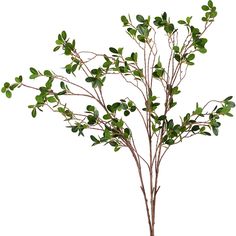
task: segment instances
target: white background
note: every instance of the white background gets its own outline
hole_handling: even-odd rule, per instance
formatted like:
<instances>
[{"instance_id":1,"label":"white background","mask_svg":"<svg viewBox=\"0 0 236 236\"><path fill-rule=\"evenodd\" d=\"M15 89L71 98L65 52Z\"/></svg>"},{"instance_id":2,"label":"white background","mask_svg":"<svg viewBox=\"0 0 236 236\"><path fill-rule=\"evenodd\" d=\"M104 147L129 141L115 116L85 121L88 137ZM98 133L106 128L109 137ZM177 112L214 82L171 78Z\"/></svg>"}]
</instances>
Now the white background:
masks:
<instances>
[{"instance_id":1,"label":"white background","mask_svg":"<svg viewBox=\"0 0 236 236\"><path fill-rule=\"evenodd\" d=\"M36 119L31 118L27 105L33 102L34 95L31 91L16 91L11 101L1 96L0 103L0 236L7 236L73 236L77 235L90 236L94 235L111 236L141 236L148 235L148 230L143 200L134 164L128 153L124 150L115 154L110 148L101 146L92 148L89 138L79 138L68 130L59 116L46 111ZM155 16L161 14L165 9L174 21L192 14L196 20L203 14L200 7L206 1L172 0L93 1L89 0L85 1L46 1L8 0L0 3L0 49L0 83L11 80L18 74L28 75L28 68L32 66L44 69L60 70L65 64L63 57L52 52L57 34L65 29L71 37L76 39L80 49L104 52L111 46L128 46L131 42L121 26L120 16L129 13L133 16L138 13ZM219 137L204 137L194 138L173 148L163 163L160 176L161 185L157 209L156 235L165 236L223 236L236 236L236 191L235 118L225 117ZM180 100L183 104L179 111L192 111L196 101L204 102L213 98L222 99L230 95L235 95L235 41L235 9L232 1L224 1L216 0L219 16L207 34L209 40L207 54L198 56L196 66L192 67L183 86Z\"/></svg>"}]
</instances>

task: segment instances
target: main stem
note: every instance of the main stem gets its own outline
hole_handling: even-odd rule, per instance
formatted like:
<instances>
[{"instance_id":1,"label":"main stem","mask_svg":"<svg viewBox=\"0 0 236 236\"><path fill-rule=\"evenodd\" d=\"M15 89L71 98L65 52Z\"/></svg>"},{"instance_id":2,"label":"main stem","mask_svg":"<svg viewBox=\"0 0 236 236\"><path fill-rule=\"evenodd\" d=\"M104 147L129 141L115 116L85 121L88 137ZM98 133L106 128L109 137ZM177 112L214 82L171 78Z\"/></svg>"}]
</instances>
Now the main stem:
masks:
<instances>
[{"instance_id":1,"label":"main stem","mask_svg":"<svg viewBox=\"0 0 236 236\"><path fill-rule=\"evenodd\" d=\"M148 137L149 145L149 152L150 166L149 170L150 186L150 197L151 215L151 224L150 235L153 236L154 236L155 224L155 206L154 202L155 194L155 189L153 187L153 162L152 145L151 127L151 123L150 112L148 117L149 121L149 133Z\"/></svg>"},{"instance_id":2,"label":"main stem","mask_svg":"<svg viewBox=\"0 0 236 236\"><path fill-rule=\"evenodd\" d=\"M162 153L161 148L162 150L162 145L161 145L164 129L161 133L160 142L158 145L158 149L157 149L155 154L153 155L157 158L151 158L152 156L152 147L150 147L150 166L149 170L150 198L149 200L150 204L150 208L151 212L148 212L147 217L148 215L149 228L150 232L150 236L155 236L155 226L156 210L156 206L157 194L159 190L160 186L158 186L158 180L159 172L159 168L162 157ZM152 145L152 140L150 137L150 145ZM142 176L142 171L141 174ZM155 172L154 170L155 168Z\"/></svg>"},{"instance_id":3,"label":"main stem","mask_svg":"<svg viewBox=\"0 0 236 236\"><path fill-rule=\"evenodd\" d=\"M130 143L126 143L129 148L133 156L136 163L140 180L141 185L140 187L143 193L146 210L149 227L150 236L155 236L155 219L156 213L155 215L156 207L156 201L157 193L159 189L157 182L159 173L159 166L161 158L160 159L161 151L161 145L158 146L158 154L157 152L153 155L157 155L157 163L154 161L152 151L152 139L150 135L149 137L150 153L149 174L149 181L150 195L150 199L148 199L146 189L144 184L143 175L142 171L141 164L139 157L135 150ZM156 171L152 171L154 166ZM160 138L160 143L162 140L162 138ZM161 133L163 136L163 131Z\"/></svg>"}]
</instances>

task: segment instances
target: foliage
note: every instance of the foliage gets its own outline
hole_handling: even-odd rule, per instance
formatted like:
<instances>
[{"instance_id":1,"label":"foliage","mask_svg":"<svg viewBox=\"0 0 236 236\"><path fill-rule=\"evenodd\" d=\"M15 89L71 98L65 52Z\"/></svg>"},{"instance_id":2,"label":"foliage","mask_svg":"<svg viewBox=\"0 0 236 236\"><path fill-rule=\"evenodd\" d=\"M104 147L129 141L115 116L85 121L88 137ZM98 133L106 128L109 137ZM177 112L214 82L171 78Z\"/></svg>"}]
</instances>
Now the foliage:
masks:
<instances>
[{"instance_id":1,"label":"foliage","mask_svg":"<svg viewBox=\"0 0 236 236\"><path fill-rule=\"evenodd\" d=\"M231 96L221 100L212 100L203 105L196 103L193 111L181 116L181 119L177 121L171 118L169 112L177 105L176 98L181 92L180 86L186 75L188 68L194 65L196 56L207 53L206 45L208 41L205 37L205 33L214 21L217 14L216 8L211 0L201 7L204 12L202 19L203 27L199 28L193 25L191 16L181 19L176 23L172 22L166 12L153 18L137 15L135 22L128 16L121 16L122 23L127 33L137 45L141 53L135 52L125 55L123 48L109 47L109 54L102 54L86 51L77 51L75 40L71 40L63 30L56 39L56 45L53 51L62 51L69 59L69 63L64 66L65 71L69 77L62 76L48 69L42 71L31 66L29 80L37 80L41 77L46 78L46 82L39 87L30 86L22 76L16 77L14 83L5 82L1 91L10 99L14 90L23 87L32 89L37 92L35 100L28 106L34 119L46 106L54 112L61 114L68 123L67 127L79 136L84 136L86 130L93 130L94 134L90 135L93 146L100 144L108 144L117 151L124 146L129 149L135 161L141 181L141 188L144 195L150 231L154 236L155 212L156 196L159 189L158 182L158 176L160 163L169 148L187 138L198 135L209 136L218 135L221 116L233 116L230 110L236 106ZM143 103L141 107L128 97L110 103L104 100L103 87L108 82L106 78L110 75L114 75L127 82L127 85L132 86L137 89L143 99ZM135 144L135 138L126 118L135 115L141 118L146 131L149 144L149 152L145 158L141 156ZM91 103L87 105L83 112L78 113L70 108L64 100L67 96L86 97L90 99ZM170 55L168 61L161 60L156 42L156 35L163 33L166 37ZM148 201L147 191L143 181L143 173L141 168L143 164L147 166L150 174L150 201ZM156 84L160 84L165 95L163 103L158 97L155 88ZM91 68L90 62L100 57L103 62L95 68ZM180 28L187 30L183 41L179 40ZM84 87L80 82L82 74L88 86ZM93 56L87 60L82 59L84 54ZM76 79L79 72L80 79Z\"/></svg>"}]
</instances>

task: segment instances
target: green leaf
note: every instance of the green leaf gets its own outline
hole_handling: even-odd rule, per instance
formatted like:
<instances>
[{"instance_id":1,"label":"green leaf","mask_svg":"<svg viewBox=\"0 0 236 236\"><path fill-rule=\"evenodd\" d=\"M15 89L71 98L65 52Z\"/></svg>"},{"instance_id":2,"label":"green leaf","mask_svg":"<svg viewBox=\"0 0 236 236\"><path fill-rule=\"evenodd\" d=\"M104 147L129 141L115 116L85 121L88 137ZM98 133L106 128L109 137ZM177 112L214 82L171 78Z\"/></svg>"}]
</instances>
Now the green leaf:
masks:
<instances>
[{"instance_id":1,"label":"green leaf","mask_svg":"<svg viewBox=\"0 0 236 236\"><path fill-rule=\"evenodd\" d=\"M128 28L127 30L128 34L132 37L135 37L137 32L138 31L132 28Z\"/></svg>"},{"instance_id":2,"label":"green leaf","mask_svg":"<svg viewBox=\"0 0 236 236\"><path fill-rule=\"evenodd\" d=\"M235 107L235 103L231 101L228 101L224 103L231 108L234 108Z\"/></svg>"},{"instance_id":3,"label":"green leaf","mask_svg":"<svg viewBox=\"0 0 236 236\"><path fill-rule=\"evenodd\" d=\"M148 28L145 26L140 24L140 25L137 26L137 29L140 34L145 37L148 36Z\"/></svg>"},{"instance_id":4,"label":"green leaf","mask_svg":"<svg viewBox=\"0 0 236 236\"><path fill-rule=\"evenodd\" d=\"M172 119L168 121L167 124L167 129L171 129L175 126L174 125L173 119Z\"/></svg>"},{"instance_id":5,"label":"green leaf","mask_svg":"<svg viewBox=\"0 0 236 236\"><path fill-rule=\"evenodd\" d=\"M140 42L145 43L145 36L141 35L138 35L137 37Z\"/></svg>"},{"instance_id":6,"label":"green leaf","mask_svg":"<svg viewBox=\"0 0 236 236\"><path fill-rule=\"evenodd\" d=\"M20 84L16 83L13 83L15 84L10 85L9 89L10 87L10 90L14 91L13 90Z\"/></svg>"},{"instance_id":7,"label":"green leaf","mask_svg":"<svg viewBox=\"0 0 236 236\"><path fill-rule=\"evenodd\" d=\"M167 20L167 13L165 11L162 15L162 19L165 20Z\"/></svg>"},{"instance_id":8,"label":"green leaf","mask_svg":"<svg viewBox=\"0 0 236 236\"><path fill-rule=\"evenodd\" d=\"M52 86L53 78L49 78L45 85L46 87L46 89L49 89L47 90L51 89Z\"/></svg>"},{"instance_id":9,"label":"green leaf","mask_svg":"<svg viewBox=\"0 0 236 236\"><path fill-rule=\"evenodd\" d=\"M88 116L87 117L89 126L90 125L94 125L95 124L97 120L95 116L91 115L90 115Z\"/></svg>"},{"instance_id":10,"label":"green leaf","mask_svg":"<svg viewBox=\"0 0 236 236\"><path fill-rule=\"evenodd\" d=\"M109 144L114 147L116 147L118 145L116 141L110 141Z\"/></svg>"},{"instance_id":11,"label":"green leaf","mask_svg":"<svg viewBox=\"0 0 236 236\"><path fill-rule=\"evenodd\" d=\"M181 58L179 54L175 54L174 57L176 60L176 61L180 62L181 60Z\"/></svg>"},{"instance_id":12,"label":"green leaf","mask_svg":"<svg viewBox=\"0 0 236 236\"><path fill-rule=\"evenodd\" d=\"M116 124L117 128L122 128L124 124L124 122L121 118Z\"/></svg>"},{"instance_id":13,"label":"green leaf","mask_svg":"<svg viewBox=\"0 0 236 236\"><path fill-rule=\"evenodd\" d=\"M178 23L184 25L182 24L186 24L187 23L183 20L179 20Z\"/></svg>"},{"instance_id":14,"label":"green leaf","mask_svg":"<svg viewBox=\"0 0 236 236\"><path fill-rule=\"evenodd\" d=\"M91 135L90 136L91 140L94 142L93 146L99 144L100 142L95 136Z\"/></svg>"},{"instance_id":15,"label":"green leaf","mask_svg":"<svg viewBox=\"0 0 236 236\"><path fill-rule=\"evenodd\" d=\"M12 92L9 90L7 90L6 93L5 93L7 98L11 98L12 96Z\"/></svg>"},{"instance_id":16,"label":"green leaf","mask_svg":"<svg viewBox=\"0 0 236 236\"><path fill-rule=\"evenodd\" d=\"M4 85L4 86L6 89L10 87L10 83L9 82L5 82Z\"/></svg>"},{"instance_id":17,"label":"green leaf","mask_svg":"<svg viewBox=\"0 0 236 236\"><path fill-rule=\"evenodd\" d=\"M59 50L60 48L60 46L55 46L57 47L54 47L53 51L55 52Z\"/></svg>"},{"instance_id":18,"label":"green leaf","mask_svg":"<svg viewBox=\"0 0 236 236\"><path fill-rule=\"evenodd\" d=\"M212 127L212 128L214 135L218 136L219 131L218 128L214 127Z\"/></svg>"},{"instance_id":19,"label":"green leaf","mask_svg":"<svg viewBox=\"0 0 236 236\"><path fill-rule=\"evenodd\" d=\"M227 105L222 107L218 109L217 109L216 113L219 114L225 115L229 113L231 109L231 107Z\"/></svg>"},{"instance_id":20,"label":"green leaf","mask_svg":"<svg viewBox=\"0 0 236 236\"><path fill-rule=\"evenodd\" d=\"M58 107L58 112L63 113L65 112L65 109L62 107Z\"/></svg>"},{"instance_id":21,"label":"green leaf","mask_svg":"<svg viewBox=\"0 0 236 236\"><path fill-rule=\"evenodd\" d=\"M167 33L172 33L174 30L174 25L172 24L167 24L164 28L164 29L166 32Z\"/></svg>"},{"instance_id":22,"label":"green leaf","mask_svg":"<svg viewBox=\"0 0 236 236\"><path fill-rule=\"evenodd\" d=\"M217 115L218 114L223 114L224 116L225 113L223 107L219 108L216 110Z\"/></svg>"},{"instance_id":23,"label":"green leaf","mask_svg":"<svg viewBox=\"0 0 236 236\"><path fill-rule=\"evenodd\" d=\"M209 10L209 7L207 5L203 5L202 8L202 10L207 11Z\"/></svg>"},{"instance_id":24,"label":"green leaf","mask_svg":"<svg viewBox=\"0 0 236 236\"><path fill-rule=\"evenodd\" d=\"M187 123L189 122L191 116L190 113L187 113L185 117L184 118L184 122Z\"/></svg>"},{"instance_id":25,"label":"green leaf","mask_svg":"<svg viewBox=\"0 0 236 236\"><path fill-rule=\"evenodd\" d=\"M128 107L131 107L133 105L133 101L129 100L128 103ZM125 100L124 101L125 103Z\"/></svg>"},{"instance_id":26,"label":"green leaf","mask_svg":"<svg viewBox=\"0 0 236 236\"><path fill-rule=\"evenodd\" d=\"M86 80L86 82L91 82L95 81L95 78L93 77L88 77L84 80Z\"/></svg>"},{"instance_id":27,"label":"green leaf","mask_svg":"<svg viewBox=\"0 0 236 236\"><path fill-rule=\"evenodd\" d=\"M35 118L37 114L36 108L33 108L31 114L33 118Z\"/></svg>"},{"instance_id":28,"label":"green leaf","mask_svg":"<svg viewBox=\"0 0 236 236\"><path fill-rule=\"evenodd\" d=\"M35 101L36 99L37 103L41 103L39 104L44 103L44 96L41 95L37 95L35 98Z\"/></svg>"},{"instance_id":29,"label":"green leaf","mask_svg":"<svg viewBox=\"0 0 236 236\"><path fill-rule=\"evenodd\" d=\"M159 27L161 27L165 25L165 23L161 17L155 17L155 21L153 22L154 24L155 25Z\"/></svg>"},{"instance_id":30,"label":"green leaf","mask_svg":"<svg viewBox=\"0 0 236 236\"><path fill-rule=\"evenodd\" d=\"M39 74L37 70L35 68L31 67L30 68L30 72L35 75L38 75Z\"/></svg>"},{"instance_id":31,"label":"green leaf","mask_svg":"<svg viewBox=\"0 0 236 236\"><path fill-rule=\"evenodd\" d=\"M54 42L58 45L63 45L63 40L59 40L59 39Z\"/></svg>"},{"instance_id":32,"label":"green leaf","mask_svg":"<svg viewBox=\"0 0 236 236\"><path fill-rule=\"evenodd\" d=\"M115 54L119 54L118 53L117 49L116 49L112 47L109 48L110 52L111 52Z\"/></svg>"},{"instance_id":33,"label":"green leaf","mask_svg":"<svg viewBox=\"0 0 236 236\"><path fill-rule=\"evenodd\" d=\"M145 21L144 17L141 15L137 15L136 17L137 21L141 22L141 23Z\"/></svg>"},{"instance_id":34,"label":"green leaf","mask_svg":"<svg viewBox=\"0 0 236 236\"><path fill-rule=\"evenodd\" d=\"M99 113L97 109L95 107L94 111L94 115L96 119L99 117Z\"/></svg>"},{"instance_id":35,"label":"green leaf","mask_svg":"<svg viewBox=\"0 0 236 236\"><path fill-rule=\"evenodd\" d=\"M124 113L125 116L129 116L130 112L127 110L125 110Z\"/></svg>"},{"instance_id":36,"label":"green leaf","mask_svg":"<svg viewBox=\"0 0 236 236\"><path fill-rule=\"evenodd\" d=\"M48 89L45 87L41 87L39 88L40 92L44 94L48 92Z\"/></svg>"},{"instance_id":37,"label":"green leaf","mask_svg":"<svg viewBox=\"0 0 236 236\"><path fill-rule=\"evenodd\" d=\"M230 96L226 98L223 100L226 101L232 100L233 96Z\"/></svg>"},{"instance_id":38,"label":"green leaf","mask_svg":"<svg viewBox=\"0 0 236 236\"><path fill-rule=\"evenodd\" d=\"M4 87L2 87L1 92L4 93L5 93L7 89Z\"/></svg>"},{"instance_id":39,"label":"green leaf","mask_svg":"<svg viewBox=\"0 0 236 236\"><path fill-rule=\"evenodd\" d=\"M172 95L176 95L180 93L181 92L178 87L179 86L176 86L171 89L171 93Z\"/></svg>"},{"instance_id":40,"label":"green leaf","mask_svg":"<svg viewBox=\"0 0 236 236\"><path fill-rule=\"evenodd\" d=\"M173 49L175 53L179 53L180 51L179 46L174 46Z\"/></svg>"},{"instance_id":41,"label":"green leaf","mask_svg":"<svg viewBox=\"0 0 236 236\"><path fill-rule=\"evenodd\" d=\"M98 69L92 69L91 72L91 74L96 75L99 73Z\"/></svg>"},{"instance_id":42,"label":"green leaf","mask_svg":"<svg viewBox=\"0 0 236 236\"><path fill-rule=\"evenodd\" d=\"M65 90L66 88L65 84L62 80L60 83L60 87Z\"/></svg>"},{"instance_id":43,"label":"green leaf","mask_svg":"<svg viewBox=\"0 0 236 236\"><path fill-rule=\"evenodd\" d=\"M96 111L95 110L95 107L91 105L89 105L86 107L87 111L92 112Z\"/></svg>"},{"instance_id":44,"label":"green leaf","mask_svg":"<svg viewBox=\"0 0 236 236\"><path fill-rule=\"evenodd\" d=\"M135 70L134 69L133 74L138 77L143 77L143 73L141 69L137 69L139 70Z\"/></svg>"},{"instance_id":45,"label":"green leaf","mask_svg":"<svg viewBox=\"0 0 236 236\"><path fill-rule=\"evenodd\" d=\"M124 136L127 140L129 138L131 134L131 130L129 128L125 128L124 131Z\"/></svg>"},{"instance_id":46,"label":"green leaf","mask_svg":"<svg viewBox=\"0 0 236 236\"><path fill-rule=\"evenodd\" d=\"M64 54L68 56L71 55L71 51L72 51L70 47L66 46L64 52Z\"/></svg>"},{"instance_id":47,"label":"green leaf","mask_svg":"<svg viewBox=\"0 0 236 236\"><path fill-rule=\"evenodd\" d=\"M199 52L203 54L205 54L207 51L207 49L205 48L199 48Z\"/></svg>"},{"instance_id":48,"label":"green leaf","mask_svg":"<svg viewBox=\"0 0 236 236\"><path fill-rule=\"evenodd\" d=\"M188 61L192 61L195 57L195 54L189 54L187 58Z\"/></svg>"},{"instance_id":49,"label":"green leaf","mask_svg":"<svg viewBox=\"0 0 236 236\"><path fill-rule=\"evenodd\" d=\"M106 141L110 139L111 139L112 135L109 129L107 128L106 127L103 133L103 137L105 140L103 141Z\"/></svg>"},{"instance_id":50,"label":"green leaf","mask_svg":"<svg viewBox=\"0 0 236 236\"><path fill-rule=\"evenodd\" d=\"M227 116L232 117L233 117L233 114L229 113L226 113Z\"/></svg>"},{"instance_id":51,"label":"green leaf","mask_svg":"<svg viewBox=\"0 0 236 236\"><path fill-rule=\"evenodd\" d=\"M121 21L123 22L124 26L126 26L130 23L129 22L126 16L122 15L124 16L121 16Z\"/></svg>"},{"instance_id":52,"label":"green leaf","mask_svg":"<svg viewBox=\"0 0 236 236\"><path fill-rule=\"evenodd\" d=\"M198 131L200 129L198 125L194 125L191 130L193 132Z\"/></svg>"},{"instance_id":53,"label":"green leaf","mask_svg":"<svg viewBox=\"0 0 236 236\"><path fill-rule=\"evenodd\" d=\"M181 131L181 127L182 129L181 125L178 124L174 126L173 129L174 131L173 133L176 137Z\"/></svg>"},{"instance_id":54,"label":"green leaf","mask_svg":"<svg viewBox=\"0 0 236 236\"><path fill-rule=\"evenodd\" d=\"M157 119L162 121L166 119L166 116L164 115L162 115Z\"/></svg>"},{"instance_id":55,"label":"green leaf","mask_svg":"<svg viewBox=\"0 0 236 236\"><path fill-rule=\"evenodd\" d=\"M17 83L21 83L23 80L22 76L18 76L20 77L16 77L15 80Z\"/></svg>"},{"instance_id":56,"label":"green leaf","mask_svg":"<svg viewBox=\"0 0 236 236\"><path fill-rule=\"evenodd\" d=\"M105 114L103 117L104 120L108 120L112 118L111 117L110 114Z\"/></svg>"},{"instance_id":57,"label":"green leaf","mask_svg":"<svg viewBox=\"0 0 236 236\"><path fill-rule=\"evenodd\" d=\"M29 78L31 79L34 79L40 76L37 74L33 74L32 75L31 74Z\"/></svg>"},{"instance_id":58,"label":"green leaf","mask_svg":"<svg viewBox=\"0 0 236 236\"><path fill-rule=\"evenodd\" d=\"M150 96L149 99L151 101L155 101L157 98L157 96Z\"/></svg>"},{"instance_id":59,"label":"green leaf","mask_svg":"<svg viewBox=\"0 0 236 236\"><path fill-rule=\"evenodd\" d=\"M206 127L204 126L200 128L200 133L203 133L205 131Z\"/></svg>"},{"instance_id":60,"label":"green leaf","mask_svg":"<svg viewBox=\"0 0 236 236\"><path fill-rule=\"evenodd\" d=\"M111 61L106 61L107 62L104 62L103 66L105 69L106 67L108 71L109 67L113 64L112 63Z\"/></svg>"},{"instance_id":61,"label":"green leaf","mask_svg":"<svg viewBox=\"0 0 236 236\"><path fill-rule=\"evenodd\" d=\"M199 46L199 49L204 48L208 40L205 38L201 38L197 39L194 43L198 48Z\"/></svg>"},{"instance_id":62,"label":"green leaf","mask_svg":"<svg viewBox=\"0 0 236 236\"><path fill-rule=\"evenodd\" d=\"M116 152L120 150L121 147L117 145L117 146L114 147L114 151Z\"/></svg>"},{"instance_id":63,"label":"green leaf","mask_svg":"<svg viewBox=\"0 0 236 236\"><path fill-rule=\"evenodd\" d=\"M212 135L208 132L202 132L204 133L200 133L207 136L211 136Z\"/></svg>"},{"instance_id":64,"label":"green leaf","mask_svg":"<svg viewBox=\"0 0 236 236\"><path fill-rule=\"evenodd\" d=\"M61 35L64 40L66 40L67 36L67 33L64 31L62 31Z\"/></svg>"},{"instance_id":65,"label":"green leaf","mask_svg":"<svg viewBox=\"0 0 236 236\"><path fill-rule=\"evenodd\" d=\"M111 105L107 105L108 112L109 111L113 113L116 111L112 108L112 106Z\"/></svg>"},{"instance_id":66,"label":"green leaf","mask_svg":"<svg viewBox=\"0 0 236 236\"><path fill-rule=\"evenodd\" d=\"M160 78L164 75L164 71L165 72L163 68L158 68L160 69L156 69L153 73L154 74L152 74L154 78Z\"/></svg>"},{"instance_id":67,"label":"green leaf","mask_svg":"<svg viewBox=\"0 0 236 236\"><path fill-rule=\"evenodd\" d=\"M131 106L130 111L132 112L136 111L137 107L136 109L136 106Z\"/></svg>"},{"instance_id":68,"label":"green leaf","mask_svg":"<svg viewBox=\"0 0 236 236\"><path fill-rule=\"evenodd\" d=\"M124 102L121 103L123 104L119 107L118 108L118 109L120 112L123 108L123 110L127 110L129 108L127 104Z\"/></svg>"},{"instance_id":69,"label":"green leaf","mask_svg":"<svg viewBox=\"0 0 236 236\"><path fill-rule=\"evenodd\" d=\"M195 42L198 42L200 33L200 30L199 29L192 26L190 27L193 39L197 41Z\"/></svg>"},{"instance_id":70,"label":"green leaf","mask_svg":"<svg viewBox=\"0 0 236 236\"><path fill-rule=\"evenodd\" d=\"M194 65L194 62L186 61L186 64L189 65Z\"/></svg>"},{"instance_id":71,"label":"green leaf","mask_svg":"<svg viewBox=\"0 0 236 236\"><path fill-rule=\"evenodd\" d=\"M124 48L118 48L117 52L118 50L118 54L122 55L123 49Z\"/></svg>"},{"instance_id":72,"label":"green leaf","mask_svg":"<svg viewBox=\"0 0 236 236\"><path fill-rule=\"evenodd\" d=\"M209 8L212 8L213 6L213 1L211 0L209 0L208 3Z\"/></svg>"},{"instance_id":73,"label":"green leaf","mask_svg":"<svg viewBox=\"0 0 236 236\"><path fill-rule=\"evenodd\" d=\"M97 142L98 141L96 137L92 135L90 137L93 142Z\"/></svg>"},{"instance_id":74,"label":"green leaf","mask_svg":"<svg viewBox=\"0 0 236 236\"><path fill-rule=\"evenodd\" d=\"M53 96L51 96L47 98L48 102L53 103L57 102L57 99Z\"/></svg>"},{"instance_id":75,"label":"green leaf","mask_svg":"<svg viewBox=\"0 0 236 236\"><path fill-rule=\"evenodd\" d=\"M210 11L210 16L211 18L215 18L217 16L217 12L216 11L212 11L211 13Z\"/></svg>"},{"instance_id":76,"label":"green leaf","mask_svg":"<svg viewBox=\"0 0 236 236\"><path fill-rule=\"evenodd\" d=\"M117 102L112 105L112 109L115 111L118 109L121 104L120 102Z\"/></svg>"},{"instance_id":77,"label":"green leaf","mask_svg":"<svg viewBox=\"0 0 236 236\"><path fill-rule=\"evenodd\" d=\"M70 74L71 74L72 70L71 62L69 65L68 63L65 67L67 73Z\"/></svg>"},{"instance_id":78,"label":"green leaf","mask_svg":"<svg viewBox=\"0 0 236 236\"><path fill-rule=\"evenodd\" d=\"M73 40L71 46L71 47L74 51L75 47L75 43L76 44L75 40Z\"/></svg>"},{"instance_id":79,"label":"green leaf","mask_svg":"<svg viewBox=\"0 0 236 236\"><path fill-rule=\"evenodd\" d=\"M46 70L44 72L44 76L48 77L52 77L54 75L50 72L52 71Z\"/></svg>"},{"instance_id":80,"label":"green leaf","mask_svg":"<svg viewBox=\"0 0 236 236\"><path fill-rule=\"evenodd\" d=\"M201 115L203 110L204 109L200 107L196 107L195 112L194 110L194 115Z\"/></svg>"},{"instance_id":81,"label":"green leaf","mask_svg":"<svg viewBox=\"0 0 236 236\"><path fill-rule=\"evenodd\" d=\"M186 19L187 24L189 25L191 21L192 17L192 16L188 17Z\"/></svg>"},{"instance_id":82,"label":"green leaf","mask_svg":"<svg viewBox=\"0 0 236 236\"><path fill-rule=\"evenodd\" d=\"M78 126L72 126L71 129L72 132L74 133L78 132L79 128Z\"/></svg>"},{"instance_id":83,"label":"green leaf","mask_svg":"<svg viewBox=\"0 0 236 236\"><path fill-rule=\"evenodd\" d=\"M137 62L138 55L136 51L136 53L133 52L131 55L132 60L135 62Z\"/></svg>"},{"instance_id":84,"label":"green leaf","mask_svg":"<svg viewBox=\"0 0 236 236\"><path fill-rule=\"evenodd\" d=\"M169 104L170 108L174 108L172 107L176 106L177 102L174 102L173 99L170 99Z\"/></svg>"},{"instance_id":85,"label":"green leaf","mask_svg":"<svg viewBox=\"0 0 236 236\"><path fill-rule=\"evenodd\" d=\"M169 145L173 145L174 144L174 140L172 139L168 139L165 143Z\"/></svg>"}]
</instances>

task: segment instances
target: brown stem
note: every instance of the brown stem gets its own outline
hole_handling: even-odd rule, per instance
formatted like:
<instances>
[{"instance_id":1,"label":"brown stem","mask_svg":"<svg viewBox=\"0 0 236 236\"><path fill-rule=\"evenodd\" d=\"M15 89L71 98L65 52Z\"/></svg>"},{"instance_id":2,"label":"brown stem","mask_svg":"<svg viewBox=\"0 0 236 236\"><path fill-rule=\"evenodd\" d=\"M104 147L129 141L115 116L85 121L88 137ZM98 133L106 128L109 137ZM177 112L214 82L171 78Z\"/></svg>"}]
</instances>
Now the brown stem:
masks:
<instances>
[{"instance_id":1,"label":"brown stem","mask_svg":"<svg viewBox=\"0 0 236 236\"><path fill-rule=\"evenodd\" d=\"M130 143L131 142L125 141L127 146L131 152L134 158L135 162L137 166L139 176L141 185L140 187L142 191L145 203L146 210L148 221L150 233L152 230L152 224L151 220L150 211L148 203L148 200L146 192L144 183L143 178L141 166L139 162L135 152L134 149Z\"/></svg>"}]
</instances>

